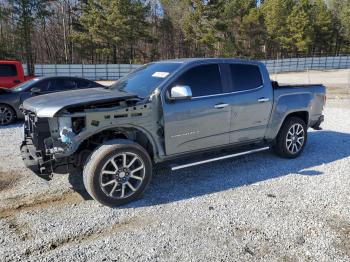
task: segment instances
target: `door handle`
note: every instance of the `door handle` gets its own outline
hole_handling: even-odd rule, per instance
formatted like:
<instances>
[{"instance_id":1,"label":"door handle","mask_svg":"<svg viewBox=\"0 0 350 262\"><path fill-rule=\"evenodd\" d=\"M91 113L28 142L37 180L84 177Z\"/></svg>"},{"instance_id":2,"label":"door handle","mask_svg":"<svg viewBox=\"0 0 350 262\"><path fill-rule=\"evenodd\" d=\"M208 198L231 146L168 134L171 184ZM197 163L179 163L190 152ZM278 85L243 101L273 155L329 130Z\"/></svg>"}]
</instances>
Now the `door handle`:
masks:
<instances>
[{"instance_id":1,"label":"door handle","mask_svg":"<svg viewBox=\"0 0 350 262\"><path fill-rule=\"evenodd\" d=\"M270 99L268 98L266 98L262 97L264 98L259 98L258 101L260 103L268 102Z\"/></svg>"},{"instance_id":2,"label":"door handle","mask_svg":"<svg viewBox=\"0 0 350 262\"><path fill-rule=\"evenodd\" d=\"M22 82L19 80L15 80L14 79L13 83L17 84Z\"/></svg>"},{"instance_id":3,"label":"door handle","mask_svg":"<svg viewBox=\"0 0 350 262\"><path fill-rule=\"evenodd\" d=\"M225 103L219 103L221 104L216 104L214 107L217 109L221 109L226 107L230 105Z\"/></svg>"}]
</instances>

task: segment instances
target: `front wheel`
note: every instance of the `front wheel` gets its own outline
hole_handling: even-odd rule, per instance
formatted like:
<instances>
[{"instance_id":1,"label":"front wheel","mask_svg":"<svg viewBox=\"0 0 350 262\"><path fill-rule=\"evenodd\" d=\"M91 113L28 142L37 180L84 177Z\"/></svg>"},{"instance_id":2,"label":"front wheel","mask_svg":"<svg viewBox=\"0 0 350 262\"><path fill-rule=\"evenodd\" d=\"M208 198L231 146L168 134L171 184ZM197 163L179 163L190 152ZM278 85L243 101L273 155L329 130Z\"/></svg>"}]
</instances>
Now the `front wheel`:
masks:
<instances>
[{"instance_id":1,"label":"front wheel","mask_svg":"<svg viewBox=\"0 0 350 262\"><path fill-rule=\"evenodd\" d=\"M285 158L295 158L299 156L303 151L307 141L307 128L305 122L301 118L295 117L291 117L286 120L283 124L276 138L275 143L273 147L274 151L279 155Z\"/></svg>"},{"instance_id":2,"label":"front wheel","mask_svg":"<svg viewBox=\"0 0 350 262\"><path fill-rule=\"evenodd\" d=\"M138 198L144 192L152 177L152 162L146 150L138 144L128 141L124 144L116 143L112 141L103 145L92 153L84 168L83 175L85 188L92 197L97 201L108 206L116 206L128 203Z\"/></svg>"}]
</instances>

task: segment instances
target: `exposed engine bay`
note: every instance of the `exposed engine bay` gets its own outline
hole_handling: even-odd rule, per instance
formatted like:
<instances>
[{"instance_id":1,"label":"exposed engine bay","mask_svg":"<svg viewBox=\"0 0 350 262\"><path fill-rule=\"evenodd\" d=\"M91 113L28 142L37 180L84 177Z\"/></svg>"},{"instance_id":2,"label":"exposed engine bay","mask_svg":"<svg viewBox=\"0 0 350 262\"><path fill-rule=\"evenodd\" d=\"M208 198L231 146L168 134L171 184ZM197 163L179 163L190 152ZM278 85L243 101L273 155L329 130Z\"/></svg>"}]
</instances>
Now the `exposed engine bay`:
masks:
<instances>
[{"instance_id":1,"label":"exposed engine bay","mask_svg":"<svg viewBox=\"0 0 350 262\"><path fill-rule=\"evenodd\" d=\"M137 140L146 147L152 148L151 150L158 147L152 138L162 133L162 125L156 121L152 121L152 116L159 120L159 110L152 110L157 107L157 101L143 101L138 98L129 98L131 99L108 101L109 102L73 106L65 108L57 113L54 117L48 118L43 118L37 117L35 113L28 111L24 111L25 116L24 143L21 150L25 150L33 157L27 161L33 160L33 169L38 164L34 164L39 160L39 168L41 173L54 171L60 173L57 169L58 165L62 167L62 172L69 170L71 165L77 167L82 166L87 158L93 150L105 141L118 138L124 138ZM137 131L142 131L142 134L150 134L148 138Z\"/></svg>"}]
</instances>

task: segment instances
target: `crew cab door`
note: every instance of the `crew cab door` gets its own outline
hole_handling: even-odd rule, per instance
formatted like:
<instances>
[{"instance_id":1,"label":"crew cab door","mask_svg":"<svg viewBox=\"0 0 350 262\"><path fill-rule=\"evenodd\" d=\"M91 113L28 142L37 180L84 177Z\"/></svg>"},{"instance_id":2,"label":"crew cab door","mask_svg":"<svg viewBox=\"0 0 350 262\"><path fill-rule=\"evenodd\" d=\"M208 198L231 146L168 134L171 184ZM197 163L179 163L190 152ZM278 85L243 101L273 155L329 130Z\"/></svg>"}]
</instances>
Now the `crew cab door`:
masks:
<instances>
[{"instance_id":1,"label":"crew cab door","mask_svg":"<svg viewBox=\"0 0 350 262\"><path fill-rule=\"evenodd\" d=\"M183 73L168 87L166 92L170 92L170 89L175 86L187 86L191 88L192 92L192 98L185 100L170 101L165 98L163 103L165 147L167 155L171 155L215 147L229 143L229 134L231 110L229 105L229 101L223 93L225 93L220 72L220 66L217 64L206 64L193 67Z\"/></svg>"},{"instance_id":2,"label":"crew cab door","mask_svg":"<svg viewBox=\"0 0 350 262\"><path fill-rule=\"evenodd\" d=\"M264 68L262 68L255 64L231 63L233 64L227 64L229 73L231 77L231 87L233 91L231 95L231 107L232 113L230 131L230 143L243 143L263 139L266 131L267 126L269 121L273 103L273 92L266 68L263 75L261 71Z\"/></svg>"}]
</instances>

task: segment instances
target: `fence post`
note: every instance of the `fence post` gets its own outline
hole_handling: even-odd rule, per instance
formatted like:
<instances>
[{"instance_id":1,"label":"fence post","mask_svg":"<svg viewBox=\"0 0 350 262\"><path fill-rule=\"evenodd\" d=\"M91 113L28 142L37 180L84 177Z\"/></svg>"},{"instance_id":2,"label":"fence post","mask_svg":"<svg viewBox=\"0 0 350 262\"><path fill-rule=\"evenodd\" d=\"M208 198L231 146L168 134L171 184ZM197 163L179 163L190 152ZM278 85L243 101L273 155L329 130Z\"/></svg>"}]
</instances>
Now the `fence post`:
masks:
<instances>
[{"instance_id":1,"label":"fence post","mask_svg":"<svg viewBox=\"0 0 350 262\"><path fill-rule=\"evenodd\" d=\"M297 72L301 71L299 69L299 55L297 55L297 59L296 70Z\"/></svg>"}]
</instances>

